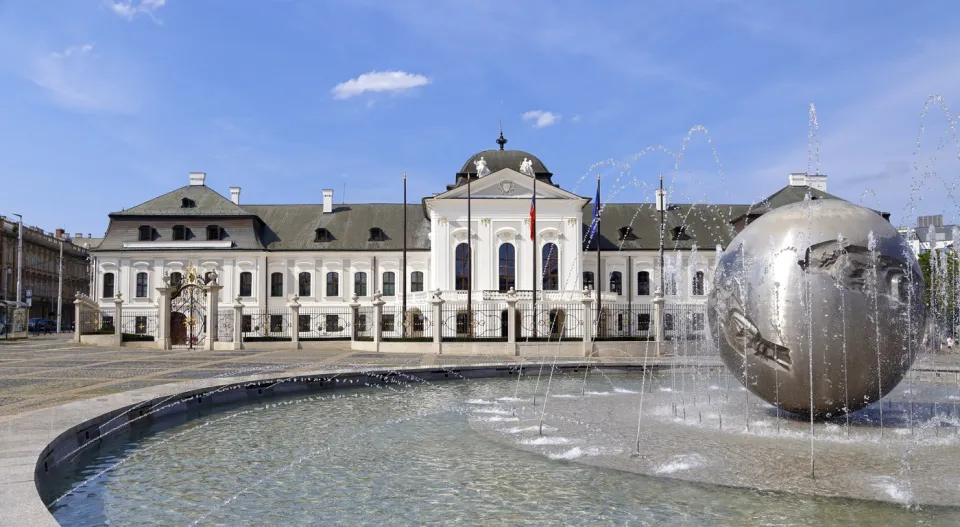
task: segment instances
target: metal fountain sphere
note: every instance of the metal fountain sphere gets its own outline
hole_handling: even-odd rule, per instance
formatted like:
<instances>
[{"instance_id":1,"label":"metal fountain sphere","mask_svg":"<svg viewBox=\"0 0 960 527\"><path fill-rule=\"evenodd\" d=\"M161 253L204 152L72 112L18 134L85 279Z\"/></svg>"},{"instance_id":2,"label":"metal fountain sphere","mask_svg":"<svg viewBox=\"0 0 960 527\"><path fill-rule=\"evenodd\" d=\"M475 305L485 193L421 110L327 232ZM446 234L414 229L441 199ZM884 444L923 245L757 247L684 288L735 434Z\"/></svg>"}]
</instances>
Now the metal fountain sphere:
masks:
<instances>
[{"instance_id":1,"label":"metal fountain sphere","mask_svg":"<svg viewBox=\"0 0 960 527\"><path fill-rule=\"evenodd\" d=\"M775 209L757 219L736 236L718 262L708 306L710 329L725 365L751 392L785 411L824 418L853 412L879 400L901 381L920 349L924 319L923 282L920 267L907 243L889 222L873 211L841 200L809 200Z\"/></svg>"}]
</instances>

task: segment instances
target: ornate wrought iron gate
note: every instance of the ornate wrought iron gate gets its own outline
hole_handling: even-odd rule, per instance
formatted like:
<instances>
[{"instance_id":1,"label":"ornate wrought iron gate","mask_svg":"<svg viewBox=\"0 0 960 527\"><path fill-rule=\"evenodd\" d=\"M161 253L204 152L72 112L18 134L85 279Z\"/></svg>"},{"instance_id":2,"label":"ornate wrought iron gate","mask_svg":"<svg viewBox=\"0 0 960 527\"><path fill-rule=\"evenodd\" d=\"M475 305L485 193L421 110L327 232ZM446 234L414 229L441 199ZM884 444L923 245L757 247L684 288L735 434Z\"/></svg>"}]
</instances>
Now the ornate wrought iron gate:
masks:
<instances>
[{"instance_id":1,"label":"ornate wrought iron gate","mask_svg":"<svg viewBox=\"0 0 960 527\"><path fill-rule=\"evenodd\" d=\"M180 288L173 295L171 300L170 333L170 340L172 348L187 349L202 349L206 339L207 295L202 280L198 276L192 265L187 271Z\"/></svg>"}]
</instances>

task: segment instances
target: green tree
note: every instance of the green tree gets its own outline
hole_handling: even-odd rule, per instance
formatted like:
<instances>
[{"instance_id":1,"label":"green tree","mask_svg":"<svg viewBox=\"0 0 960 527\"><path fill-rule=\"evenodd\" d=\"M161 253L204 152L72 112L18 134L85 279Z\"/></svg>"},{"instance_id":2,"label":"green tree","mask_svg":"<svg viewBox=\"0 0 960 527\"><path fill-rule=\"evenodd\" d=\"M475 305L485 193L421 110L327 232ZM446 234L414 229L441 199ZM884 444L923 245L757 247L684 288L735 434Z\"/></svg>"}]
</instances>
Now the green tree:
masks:
<instances>
[{"instance_id":1,"label":"green tree","mask_svg":"<svg viewBox=\"0 0 960 527\"><path fill-rule=\"evenodd\" d=\"M929 315L939 328L949 328L951 334L958 324L957 296L958 290L957 278L960 267L960 261L954 251L949 250L940 252L940 258L946 257L945 272L933 273L933 252L927 252L919 255L918 259L924 282L924 300Z\"/></svg>"}]
</instances>

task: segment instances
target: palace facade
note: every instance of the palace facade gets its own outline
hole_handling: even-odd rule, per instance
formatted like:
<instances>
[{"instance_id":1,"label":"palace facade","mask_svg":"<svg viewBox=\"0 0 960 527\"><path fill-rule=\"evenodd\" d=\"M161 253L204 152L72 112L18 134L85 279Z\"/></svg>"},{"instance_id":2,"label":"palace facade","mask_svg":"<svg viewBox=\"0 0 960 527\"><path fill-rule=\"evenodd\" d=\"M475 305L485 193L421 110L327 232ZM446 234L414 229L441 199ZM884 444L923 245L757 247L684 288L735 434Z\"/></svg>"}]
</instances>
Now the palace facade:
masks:
<instances>
[{"instance_id":1,"label":"palace facade","mask_svg":"<svg viewBox=\"0 0 960 527\"><path fill-rule=\"evenodd\" d=\"M703 305L717 255L743 226L770 209L807 198L836 198L826 193L826 177L792 174L788 184L759 205L712 205L668 204L664 213L664 284L659 283L660 214L655 203L603 203L599 233L591 235L594 200L562 188L540 158L520 150L505 150L501 147L471 155L443 191L410 204L382 203L336 204L333 190L324 190L321 203L294 205L251 204L241 200L239 187L231 187L227 198L206 185L205 173L190 173L188 184L126 210L110 214L110 225L101 243L91 250L95 267L92 300L108 310L119 293L127 310L156 310L166 274L175 287L191 265L202 277L214 272L218 275L220 306L241 305L270 312L284 310L295 294L304 309L326 310L371 301L378 292L388 305L400 306L406 287L408 304L426 303L437 290L445 301L466 301L468 288L475 303L502 302L511 288L520 300L530 301L536 288L538 302L579 302L588 288L606 309L624 305L642 314L661 285L668 303ZM531 207L535 186L536 200L535 231L531 232ZM626 327L643 328L643 319L634 325L630 318ZM404 269L404 235L406 239L406 275ZM594 194L593 187L579 191Z\"/></svg>"}]
</instances>

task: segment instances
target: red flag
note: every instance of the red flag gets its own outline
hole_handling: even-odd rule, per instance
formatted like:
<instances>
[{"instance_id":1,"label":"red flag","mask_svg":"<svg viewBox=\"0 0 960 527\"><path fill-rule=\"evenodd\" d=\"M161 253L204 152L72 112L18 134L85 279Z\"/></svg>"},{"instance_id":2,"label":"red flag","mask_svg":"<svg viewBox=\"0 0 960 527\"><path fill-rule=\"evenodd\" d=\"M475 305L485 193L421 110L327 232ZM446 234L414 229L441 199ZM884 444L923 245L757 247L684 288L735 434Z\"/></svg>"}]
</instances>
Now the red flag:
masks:
<instances>
[{"instance_id":1,"label":"red flag","mask_svg":"<svg viewBox=\"0 0 960 527\"><path fill-rule=\"evenodd\" d=\"M530 209L530 236L531 240L535 240L535 220L536 216L535 207L535 194L532 198Z\"/></svg>"}]
</instances>

